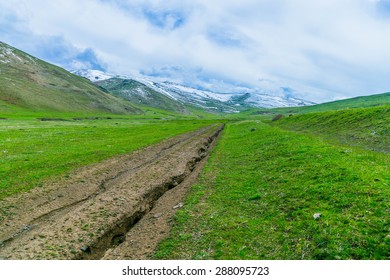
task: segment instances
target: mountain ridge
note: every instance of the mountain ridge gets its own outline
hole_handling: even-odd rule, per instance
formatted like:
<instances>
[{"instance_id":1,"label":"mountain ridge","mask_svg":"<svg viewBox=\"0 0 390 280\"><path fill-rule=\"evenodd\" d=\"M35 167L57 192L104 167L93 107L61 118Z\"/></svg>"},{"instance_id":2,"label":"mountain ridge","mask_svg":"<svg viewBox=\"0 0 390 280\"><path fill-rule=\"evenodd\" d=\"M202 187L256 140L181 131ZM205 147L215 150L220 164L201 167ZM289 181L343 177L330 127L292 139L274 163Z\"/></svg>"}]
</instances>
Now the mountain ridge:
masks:
<instances>
[{"instance_id":1,"label":"mountain ridge","mask_svg":"<svg viewBox=\"0 0 390 280\"><path fill-rule=\"evenodd\" d=\"M95 84L114 95L129 101L140 106L147 105L154 108L157 108L181 114L187 115L191 113L191 110L182 103L154 90L151 88L135 80L130 79L114 78L110 78L104 80L96 81Z\"/></svg>"},{"instance_id":2,"label":"mountain ridge","mask_svg":"<svg viewBox=\"0 0 390 280\"><path fill-rule=\"evenodd\" d=\"M39 112L68 112L126 114L138 114L143 111L128 102L105 92L94 84L59 67L32 56L3 42L0 42L0 97L1 111L18 110L25 110Z\"/></svg>"},{"instance_id":3,"label":"mountain ridge","mask_svg":"<svg viewBox=\"0 0 390 280\"><path fill-rule=\"evenodd\" d=\"M99 85L106 84L102 87L109 90L109 84L111 79L134 80L155 91L165 95L167 97L182 104L198 107L210 112L236 113L251 108L264 108L287 107L314 105L315 103L294 97L290 92L282 96L276 96L269 94L261 93L248 89L248 92L230 93L220 93L196 88L168 81L161 81L147 77L136 77L121 75L115 75L96 70L78 70L71 73L82 76Z\"/></svg>"}]
</instances>

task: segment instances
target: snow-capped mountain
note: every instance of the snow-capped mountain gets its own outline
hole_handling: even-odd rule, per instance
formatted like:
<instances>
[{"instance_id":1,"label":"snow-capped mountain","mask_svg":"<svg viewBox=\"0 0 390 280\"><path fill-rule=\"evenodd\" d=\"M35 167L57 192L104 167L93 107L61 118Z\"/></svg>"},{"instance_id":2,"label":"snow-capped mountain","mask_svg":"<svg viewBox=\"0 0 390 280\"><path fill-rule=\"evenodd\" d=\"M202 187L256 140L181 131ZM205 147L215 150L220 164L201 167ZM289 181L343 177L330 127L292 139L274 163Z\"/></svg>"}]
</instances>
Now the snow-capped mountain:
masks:
<instances>
[{"instance_id":1,"label":"snow-capped mountain","mask_svg":"<svg viewBox=\"0 0 390 280\"><path fill-rule=\"evenodd\" d=\"M153 87L158 90L179 100L186 100L192 103L204 103L208 101L215 101L224 103L226 105L232 106L236 108L249 107L274 108L277 107L288 107L314 105L314 103L293 97L290 92L282 95L283 96L275 96L249 89L245 92L237 93L219 93L196 89L169 82L155 83L157 82L149 82L151 87Z\"/></svg>"},{"instance_id":2,"label":"snow-capped mountain","mask_svg":"<svg viewBox=\"0 0 390 280\"><path fill-rule=\"evenodd\" d=\"M185 86L170 82L159 82L142 79L137 80L146 85L154 90L171 98L183 104L190 105L204 109L207 111L216 112L236 113L243 109L233 105L234 104L229 104L229 100L236 95L232 94L228 94L216 93L208 91L201 90Z\"/></svg>"},{"instance_id":3,"label":"snow-capped mountain","mask_svg":"<svg viewBox=\"0 0 390 280\"><path fill-rule=\"evenodd\" d=\"M90 80L90 81L95 82L109 79L115 77L116 75L109 74L99 70L75 70L70 72L73 73L73 74L84 77Z\"/></svg>"},{"instance_id":4,"label":"snow-capped mountain","mask_svg":"<svg viewBox=\"0 0 390 280\"><path fill-rule=\"evenodd\" d=\"M133 77L114 75L95 70L79 70L72 73L88 78L91 82L95 82L102 86L101 81L105 81L103 87L110 91L110 79L117 84L119 79L138 82L154 91L159 93L181 104L190 105L203 108L208 111L214 111L230 113L237 112L252 107L264 108L287 107L313 105L315 103L294 97L294 91L289 88L279 88L278 92L271 92L260 89L252 89L246 88L238 93L236 89L232 89L232 93L222 93L199 89L167 81L159 81L149 77ZM131 94L132 98L139 93L145 91L144 87L142 90L134 88ZM130 95L129 88L124 89L129 97ZM117 92L121 89L116 88Z\"/></svg>"}]
</instances>

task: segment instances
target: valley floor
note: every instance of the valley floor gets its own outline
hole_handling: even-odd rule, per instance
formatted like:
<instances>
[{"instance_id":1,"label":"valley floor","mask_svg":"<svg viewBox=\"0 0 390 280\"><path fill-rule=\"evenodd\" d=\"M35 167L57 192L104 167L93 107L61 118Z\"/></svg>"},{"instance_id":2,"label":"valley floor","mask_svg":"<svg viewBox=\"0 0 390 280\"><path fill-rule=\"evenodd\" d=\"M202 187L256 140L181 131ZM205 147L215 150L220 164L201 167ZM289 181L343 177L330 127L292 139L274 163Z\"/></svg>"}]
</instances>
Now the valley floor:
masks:
<instances>
[{"instance_id":1,"label":"valley floor","mask_svg":"<svg viewBox=\"0 0 390 280\"><path fill-rule=\"evenodd\" d=\"M142 123L110 120L86 123L62 124L23 123L10 127L0 126L0 131L10 131L2 143L10 164L0 162L0 171L14 176L2 178L0 188L4 194L0 203L1 241L0 258L15 259L243 259L388 259L390 250L390 192L389 153L366 150L362 141L356 147L304 131L294 132L271 125L259 120L232 121L227 124L209 160L205 163L219 130L218 125L206 126L217 121L154 122ZM65 159L66 166L56 166L56 156ZM71 174L68 168L81 164L86 166ZM52 182L46 173L63 178ZM123 154L110 159L110 153ZM101 150L103 155L94 155L95 150ZM199 178L195 180L204 163L204 168ZM12 185L22 185L16 192ZM157 201L167 191L166 195Z\"/></svg>"}]
</instances>

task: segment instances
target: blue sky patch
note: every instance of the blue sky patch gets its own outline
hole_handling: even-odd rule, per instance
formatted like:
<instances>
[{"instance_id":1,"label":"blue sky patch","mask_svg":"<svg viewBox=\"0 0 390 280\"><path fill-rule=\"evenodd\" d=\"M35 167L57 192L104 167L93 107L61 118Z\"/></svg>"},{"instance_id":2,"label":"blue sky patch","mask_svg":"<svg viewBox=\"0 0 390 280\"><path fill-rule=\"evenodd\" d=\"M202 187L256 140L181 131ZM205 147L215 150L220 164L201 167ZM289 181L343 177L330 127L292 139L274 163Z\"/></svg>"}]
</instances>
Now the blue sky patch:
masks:
<instances>
[{"instance_id":1,"label":"blue sky patch","mask_svg":"<svg viewBox=\"0 0 390 280\"><path fill-rule=\"evenodd\" d=\"M384 15L390 16L390 0L381 0L377 2L377 7L380 13Z\"/></svg>"},{"instance_id":2,"label":"blue sky patch","mask_svg":"<svg viewBox=\"0 0 390 280\"><path fill-rule=\"evenodd\" d=\"M213 42L221 46L230 47L243 47L243 43L242 42L239 38L238 34L232 33L234 32L227 27L225 28L214 28L210 30L207 34L207 37Z\"/></svg>"},{"instance_id":3,"label":"blue sky patch","mask_svg":"<svg viewBox=\"0 0 390 280\"><path fill-rule=\"evenodd\" d=\"M181 27L185 24L186 20L186 16L182 13L179 11L157 11L146 9L144 9L143 12L144 17L153 25L162 29L166 29L173 30Z\"/></svg>"}]
</instances>

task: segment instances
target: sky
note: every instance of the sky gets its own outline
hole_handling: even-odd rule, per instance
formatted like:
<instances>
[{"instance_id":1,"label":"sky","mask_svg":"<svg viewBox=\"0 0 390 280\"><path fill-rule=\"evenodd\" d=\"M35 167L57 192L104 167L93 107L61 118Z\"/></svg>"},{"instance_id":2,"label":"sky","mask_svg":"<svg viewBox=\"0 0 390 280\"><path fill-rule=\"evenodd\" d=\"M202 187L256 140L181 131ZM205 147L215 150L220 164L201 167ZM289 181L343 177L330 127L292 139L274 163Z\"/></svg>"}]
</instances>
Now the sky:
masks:
<instances>
[{"instance_id":1,"label":"sky","mask_svg":"<svg viewBox=\"0 0 390 280\"><path fill-rule=\"evenodd\" d=\"M272 94L291 92L297 97L316 102L320 102L390 91L390 0L213 0L82 0L0 0L0 40L33 55L69 70L94 69L122 75L145 76L173 81L200 88L223 92L235 92L250 89Z\"/></svg>"}]
</instances>

